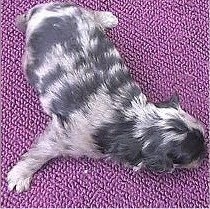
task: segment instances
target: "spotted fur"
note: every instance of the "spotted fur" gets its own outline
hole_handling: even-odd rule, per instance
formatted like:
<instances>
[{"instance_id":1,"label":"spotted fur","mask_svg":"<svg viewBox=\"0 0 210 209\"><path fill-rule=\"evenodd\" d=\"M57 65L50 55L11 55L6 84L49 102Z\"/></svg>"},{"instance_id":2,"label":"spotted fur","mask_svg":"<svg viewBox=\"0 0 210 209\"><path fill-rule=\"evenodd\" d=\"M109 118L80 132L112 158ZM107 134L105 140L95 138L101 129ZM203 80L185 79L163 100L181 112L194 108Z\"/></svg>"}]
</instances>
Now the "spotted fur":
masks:
<instances>
[{"instance_id":1,"label":"spotted fur","mask_svg":"<svg viewBox=\"0 0 210 209\"><path fill-rule=\"evenodd\" d=\"M67 155L74 157L87 156L97 158L109 158L128 164L136 169L144 167L158 171L171 171L176 167L186 167L190 164L201 159L205 149L202 125L198 121L181 109L177 97L163 103L155 105L147 101L146 97L131 77L119 53L113 44L105 35L105 29L117 26L117 18L110 12L91 11L68 3L49 3L36 6L18 19L18 24L26 34L26 50L24 58L24 69L29 81L39 93L41 104L43 108L53 119L46 130L38 139L34 145L11 170L8 175L9 189L15 188L19 192L28 189L33 174L41 168L47 161L58 156Z\"/></svg>"}]
</instances>

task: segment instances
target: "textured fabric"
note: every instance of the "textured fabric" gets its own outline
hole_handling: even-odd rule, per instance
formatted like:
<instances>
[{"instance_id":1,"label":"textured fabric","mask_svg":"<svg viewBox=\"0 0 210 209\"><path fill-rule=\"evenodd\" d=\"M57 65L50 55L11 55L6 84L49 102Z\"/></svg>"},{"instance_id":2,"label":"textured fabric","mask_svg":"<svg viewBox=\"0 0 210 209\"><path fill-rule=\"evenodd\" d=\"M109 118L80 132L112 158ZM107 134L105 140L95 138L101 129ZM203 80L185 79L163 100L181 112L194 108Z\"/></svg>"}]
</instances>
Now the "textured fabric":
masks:
<instances>
[{"instance_id":1,"label":"textured fabric","mask_svg":"<svg viewBox=\"0 0 210 209\"><path fill-rule=\"evenodd\" d=\"M178 170L171 174L157 174L146 171L135 172L124 166L101 160L99 161L85 158L77 160L69 158L54 159L35 174L29 191L20 194L8 191L6 180L6 175L11 168L30 147L36 136L44 130L49 119L42 111L37 94L26 81L21 65L21 57L23 53L25 37L15 26L15 17L37 3L44 2L40 0L3 0L2 21L2 57L1 61L2 67L2 116L1 179L1 207L136 207L208 207L209 202L208 177L208 159L206 159L198 169L186 170ZM166 99L176 91L180 96L181 104L183 108L204 123L206 133L205 140L208 140L208 56L208 0L202 0L80 0L74 2L91 9L110 10L119 17L119 25L107 33L122 55L134 78L151 101L156 102Z\"/></svg>"}]
</instances>

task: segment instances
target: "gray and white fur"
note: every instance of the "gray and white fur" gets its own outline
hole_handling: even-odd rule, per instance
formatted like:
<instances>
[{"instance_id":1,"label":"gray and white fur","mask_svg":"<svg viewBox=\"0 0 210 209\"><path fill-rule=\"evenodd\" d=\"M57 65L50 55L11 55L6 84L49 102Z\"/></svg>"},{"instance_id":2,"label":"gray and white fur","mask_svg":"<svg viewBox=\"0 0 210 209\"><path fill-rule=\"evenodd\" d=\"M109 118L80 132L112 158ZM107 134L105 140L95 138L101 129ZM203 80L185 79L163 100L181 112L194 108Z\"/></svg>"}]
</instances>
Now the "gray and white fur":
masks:
<instances>
[{"instance_id":1,"label":"gray and white fur","mask_svg":"<svg viewBox=\"0 0 210 209\"><path fill-rule=\"evenodd\" d=\"M50 115L52 119L46 130L28 152L23 155L21 160L11 169L8 175L9 190L15 189L20 192L28 189L33 175L37 171L47 162L51 159L60 156L70 156L74 157L87 156L95 158L109 158L127 164L137 169L145 167L155 171L171 172L176 167L188 167L202 158L205 149L203 131L199 122L181 109L177 97L173 97L170 101L155 105L147 101L146 97L131 77L119 53L105 34L105 29L115 27L119 20L110 12L88 10L69 3L48 3L35 6L24 15L19 16L17 23L26 35L26 48L23 65L28 80L39 93L41 105L46 113Z\"/></svg>"}]
</instances>

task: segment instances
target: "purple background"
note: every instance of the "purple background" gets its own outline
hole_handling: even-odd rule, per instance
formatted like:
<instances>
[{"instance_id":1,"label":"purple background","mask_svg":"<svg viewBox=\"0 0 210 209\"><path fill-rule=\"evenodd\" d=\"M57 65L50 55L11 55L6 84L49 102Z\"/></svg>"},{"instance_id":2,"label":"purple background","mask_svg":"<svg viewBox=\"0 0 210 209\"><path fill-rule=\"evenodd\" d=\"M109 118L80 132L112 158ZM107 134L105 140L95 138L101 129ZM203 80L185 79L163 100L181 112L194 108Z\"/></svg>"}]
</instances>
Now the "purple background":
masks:
<instances>
[{"instance_id":1,"label":"purple background","mask_svg":"<svg viewBox=\"0 0 210 209\"><path fill-rule=\"evenodd\" d=\"M207 207L209 203L208 172L208 158L204 161L198 169L188 170L178 170L172 174L165 174L159 175L146 171L134 172L130 169L113 163L88 159L77 160L68 158L55 159L34 175L30 191L19 194L8 191L7 184L5 180L8 171L29 148L35 137L43 131L49 119L42 111L37 95L27 82L21 68L21 58L24 48L24 35L18 31L15 25L15 17L37 3L45 2L40 0L3 0L2 23L2 131L1 176L2 180L1 189L1 207L8 207L134 207ZM74 0L78 4L92 9L109 10L119 17L119 25L108 34L122 55L133 76L150 100L156 102L170 97L175 90L179 93L181 102L183 108L203 122L205 126L206 136L205 140L208 140L208 59L208 0L103 0L99 1L95 0Z\"/></svg>"}]
</instances>

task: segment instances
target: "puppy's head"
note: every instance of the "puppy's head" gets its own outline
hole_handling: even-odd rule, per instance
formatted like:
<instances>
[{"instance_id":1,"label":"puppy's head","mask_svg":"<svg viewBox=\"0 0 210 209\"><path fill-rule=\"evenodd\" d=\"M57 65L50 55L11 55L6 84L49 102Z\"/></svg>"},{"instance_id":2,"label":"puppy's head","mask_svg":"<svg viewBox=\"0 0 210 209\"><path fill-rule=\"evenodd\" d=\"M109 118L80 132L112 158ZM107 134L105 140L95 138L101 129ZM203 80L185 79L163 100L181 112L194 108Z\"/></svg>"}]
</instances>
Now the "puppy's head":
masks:
<instances>
[{"instance_id":1,"label":"puppy's head","mask_svg":"<svg viewBox=\"0 0 210 209\"><path fill-rule=\"evenodd\" d=\"M143 125L143 128L141 127L141 135L139 139L143 141L142 154L142 163L147 167L153 170L170 172L174 170L174 168L180 167L183 168L188 168L196 165L204 156L206 150L206 146L204 142L203 129L199 122L191 116L181 109L178 101L178 97L176 96L169 101L161 103L156 105L148 104L148 111L145 111L147 115L145 118L148 118L147 125ZM139 126L142 126L140 122Z\"/></svg>"}]
</instances>

